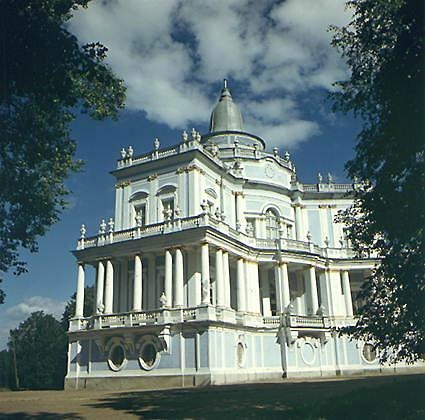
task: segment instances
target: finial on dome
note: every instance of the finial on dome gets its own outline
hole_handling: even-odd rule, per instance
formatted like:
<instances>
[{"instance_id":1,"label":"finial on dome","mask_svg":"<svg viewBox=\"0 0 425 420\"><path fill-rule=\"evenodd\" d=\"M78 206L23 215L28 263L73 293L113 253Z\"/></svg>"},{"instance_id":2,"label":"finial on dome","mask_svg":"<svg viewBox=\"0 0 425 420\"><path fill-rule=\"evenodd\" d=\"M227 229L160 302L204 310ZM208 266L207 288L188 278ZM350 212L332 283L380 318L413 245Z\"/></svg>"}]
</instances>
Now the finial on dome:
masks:
<instances>
[{"instance_id":1,"label":"finial on dome","mask_svg":"<svg viewBox=\"0 0 425 420\"><path fill-rule=\"evenodd\" d=\"M227 89L227 80L226 77L223 81L223 89Z\"/></svg>"}]
</instances>

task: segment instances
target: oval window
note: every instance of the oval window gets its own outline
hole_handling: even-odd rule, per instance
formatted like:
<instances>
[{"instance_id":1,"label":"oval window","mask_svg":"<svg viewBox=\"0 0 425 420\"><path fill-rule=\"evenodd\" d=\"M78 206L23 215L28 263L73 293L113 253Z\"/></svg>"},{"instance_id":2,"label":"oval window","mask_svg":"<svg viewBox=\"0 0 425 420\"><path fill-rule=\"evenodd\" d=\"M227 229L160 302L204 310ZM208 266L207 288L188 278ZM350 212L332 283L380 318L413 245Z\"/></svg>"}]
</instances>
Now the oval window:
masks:
<instances>
[{"instance_id":1,"label":"oval window","mask_svg":"<svg viewBox=\"0 0 425 420\"><path fill-rule=\"evenodd\" d=\"M127 361L126 358L125 350L122 345L118 344L116 345L115 345L111 348L109 353L108 364L111 369L115 371L118 371L122 369Z\"/></svg>"},{"instance_id":2,"label":"oval window","mask_svg":"<svg viewBox=\"0 0 425 420\"><path fill-rule=\"evenodd\" d=\"M144 370L152 370L159 362L159 353L158 353L155 345L151 342L145 342L142 346L140 350L139 357L139 362L141 366Z\"/></svg>"},{"instance_id":3,"label":"oval window","mask_svg":"<svg viewBox=\"0 0 425 420\"><path fill-rule=\"evenodd\" d=\"M369 343L368 343L363 346L362 354L364 358L367 362L373 362L376 360L377 356L377 354L376 347Z\"/></svg>"}]
</instances>

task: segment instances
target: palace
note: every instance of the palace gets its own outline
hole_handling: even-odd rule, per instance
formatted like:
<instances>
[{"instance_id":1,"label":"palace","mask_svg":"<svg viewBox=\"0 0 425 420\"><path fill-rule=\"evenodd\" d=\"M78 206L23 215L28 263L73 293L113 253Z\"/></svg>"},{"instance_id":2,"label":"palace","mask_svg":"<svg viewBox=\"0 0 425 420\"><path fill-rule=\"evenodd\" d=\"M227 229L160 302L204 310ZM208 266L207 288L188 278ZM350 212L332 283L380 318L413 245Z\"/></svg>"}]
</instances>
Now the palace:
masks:
<instances>
[{"instance_id":1,"label":"palace","mask_svg":"<svg viewBox=\"0 0 425 420\"><path fill-rule=\"evenodd\" d=\"M75 317L70 321L68 367L65 385L66 389L103 387L108 388L161 388L276 380L287 377L349 374L380 369L373 344L353 341L332 332L333 327L354 324L357 304L357 293L376 260L356 258L346 237L344 226L334 221L339 210L347 208L352 202L353 184L335 184L331 176L324 181L320 174L317 184L304 184L299 180L289 152L280 156L278 149L268 152L261 137L244 131L242 115L225 82L219 100L212 113L209 133L202 135L193 129L190 133L183 132L181 139L175 146L162 148L158 139L154 140L152 152L139 156L134 155L132 147L123 150L113 173L116 179L115 218L101 222L97 236L87 237L84 224L75 254L78 265L76 307ZM96 267L95 289L96 305L91 316L83 317L86 266Z\"/></svg>"}]
</instances>

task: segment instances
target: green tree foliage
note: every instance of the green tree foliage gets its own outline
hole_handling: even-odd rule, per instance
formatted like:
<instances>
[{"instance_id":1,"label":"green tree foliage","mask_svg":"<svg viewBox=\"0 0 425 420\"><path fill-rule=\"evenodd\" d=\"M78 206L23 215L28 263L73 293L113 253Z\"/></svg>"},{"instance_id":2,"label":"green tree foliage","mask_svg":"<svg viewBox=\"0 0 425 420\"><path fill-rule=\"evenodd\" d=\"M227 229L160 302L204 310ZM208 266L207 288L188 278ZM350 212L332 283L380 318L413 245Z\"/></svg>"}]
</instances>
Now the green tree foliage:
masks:
<instances>
[{"instance_id":1,"label":"green tree foliage","mask_svg":"<svg viewBox=\"0 0 425 420\"><path fill-rule=\"evenodd\" d=\"M10 339L9 346L10 352L15 346L17 371L19 382L21 388L36 389L59 389L63 388L63 380L66 373L67 359L67 336L60 322L51 315L40 311L33 313L15 329L10 331Z\"/></svg>"},{"instance_id":2,"label":"green tree foliage","mask_svg":"<svg viewBox=\"0 0 425 420\"><path fill-rule=\"evenodd\" d=\"M423 356L425 339L425 173L424 76L425 54L424 17L425 9L423 0L356 0L347 3L353 12L352 22L343 28L335 28L333 43L341 52L351 71L351 78L337 83L339 91L333 95L336 110L353 113L362 119L363 125L355 151L355 157L346 164L349 175L359 182L355 204L340 218L350 226L350 237L357 252L375 254L382 260L365 284L362 292L365 302L361 309L356 327L347 331L353 335L376 343L381 350L381 359L390 361L405 360L411 362Z\"/></svg>"},{"instance_id":3,"label":"green tree foliage","mask_svg":"<svg viewBox=\"0 0 425 420\"><path fill-rule=\"evenodd\" d=\"M84 302L83 313L84 317L88 317L92 315L95 311L95 286L86 286L84 290ZM74 317L76 304L76 293L74 293L69 300L66 305L61 319L61 323L65 331L67 331L69 327L69 319Z\"/></svg>"},{"instance_id":4,"label":"green tree foliage","mask_svg":"<svg viewBox=\"0 0 425 420\"><path fill-rule=\"evenodd\" d=\"M25 270L25 263L18 257L21 247L36 253L38 237L45 234L47 228L57 221L66 204L65 197L69 192L63 182L71 172L78 170L81 163L74 159L76 145L70 136L70 123L75 117L74 112L80 110L97 119L116 116L124 101L125 89L121 80L117 79L103 62L107 49L98 42L80 46L76 37L67 30L66 22L71 18L73 9L86 6L89 0L15 0L1 2L0 25L0 256L0 271L7 272L11 267L17 275ZM5 295L0 289L0 304Z\"/></svg>"},{"instance_id":5,"label":"green tree foliage","mask_svg":"<svg viewBox=\"0 0 425 420\"><path fill-rule=\"evenodd\" d=\"M7 388L11 389L15 387L15 382L13 368L14 364L12 352L9 350L2 350L0 353L0 388Z\"/></svg>"}]
</instances>

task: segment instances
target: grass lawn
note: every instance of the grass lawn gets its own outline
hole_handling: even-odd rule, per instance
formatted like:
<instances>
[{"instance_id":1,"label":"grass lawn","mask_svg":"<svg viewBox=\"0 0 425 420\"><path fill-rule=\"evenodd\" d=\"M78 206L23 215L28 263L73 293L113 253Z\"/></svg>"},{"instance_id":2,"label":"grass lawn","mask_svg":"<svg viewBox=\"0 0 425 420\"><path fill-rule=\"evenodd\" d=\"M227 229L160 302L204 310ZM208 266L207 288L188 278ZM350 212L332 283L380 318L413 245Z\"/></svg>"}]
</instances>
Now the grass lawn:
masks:
<instances>
[{"instance_id":1,"label":"grass lawn","mask_svg":"<svg viewBox=\"0 0 425 420\"><path fill-rule=\"evenodd\" d=\"M195 389L180 389L161 391L132 391L118 392L96 391L40 391L6 392L0 393L0 419L84 419L99 418L103 420L129 418L152 419L242 419L250 418L315 419L425 419L425 373L415 375L362 377L346 379L303 381L261 384L236 385Z\"/></svg>"}]
</instances>

